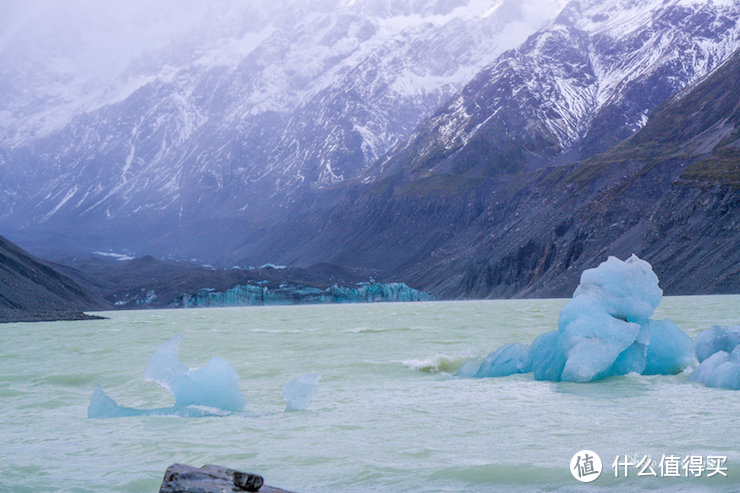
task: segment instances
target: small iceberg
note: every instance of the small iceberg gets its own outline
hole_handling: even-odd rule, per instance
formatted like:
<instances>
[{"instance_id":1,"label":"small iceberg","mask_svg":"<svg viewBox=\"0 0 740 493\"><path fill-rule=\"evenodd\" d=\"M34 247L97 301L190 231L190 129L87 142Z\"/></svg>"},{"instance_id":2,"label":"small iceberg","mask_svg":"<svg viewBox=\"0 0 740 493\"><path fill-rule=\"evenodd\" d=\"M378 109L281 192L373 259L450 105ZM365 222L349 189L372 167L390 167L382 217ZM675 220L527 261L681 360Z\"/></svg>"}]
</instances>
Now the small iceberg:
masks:
<instances>
[{"instance_id":1,"label":"small iceberg","mask_svg":"<svg viewBox=\"0 0 740 493\"><path fill-rule=\"evenodd\" d=\"M731 353L736 347L740 345L740 325L735 327L725 326L713 326L699 334L694 341L693 345L695 354L700 363L719 351Z\"/></svg>"},{"instance_id":2,"label":"small iceberg","mask_svg":"<svg viewBox=\"0 0 740 493\"><path fill-rule=\"evenodd\" d=\"M697 336L694 342L694 351L700 364L692 373L689 378L691 381L698 382L710 387L719 387L740 390L740 326L733 327L725 326L713 326Z\"/></svg>"},{"instance_id":3,"label":"small iceberg","mask_svg":"<svg viewBox=\"0 0 740 493\"><path fill-rule=\"evenodd\" d=\"M694 361L691 338L670 320L650 320L662 297L662 291L658 286L658 279L649 263L633 255L625 261L612 256L597 267L583 272L579 284L570 301L559 314L558 329L540 335L528 346L518 343L506 345L489 355L472 376L477 377L494 377L533 372L536 380L588 382L629 373L650 374L677 374Z\"/></svg>"},{"instance_id":4,"label":"small iceberg","mask_svg":"<svg viewBox=\"0 0 740 493\"><path fill-rule=\"evenodd\" d=\"M103 418L148 415L173 415L185 417L218 416L241 411L245 408L246 400L238 388L238 375L234 367L222 358L214 357L203 368L189 369L180 362L177 356L178 348L183 336L177 335L158 346L144 372L144 380L157 382L169 391L175 398L174 406L165 408L141 409L120 406L98 386L94 390L88 409L88 418Z\"/></svg>"},{"instance_id":5,"label":"small iceberg","mask_svg":"<svg viewBox=\"0 0 740 493\"><path fill-rule=\"evenodd\" d=\"M319 373L306 374L300 375L284 385L281 393L286 402L286 412L298 410L306 410L312 401L316 393L321 376Z\"/></svg>"}]
</instances>

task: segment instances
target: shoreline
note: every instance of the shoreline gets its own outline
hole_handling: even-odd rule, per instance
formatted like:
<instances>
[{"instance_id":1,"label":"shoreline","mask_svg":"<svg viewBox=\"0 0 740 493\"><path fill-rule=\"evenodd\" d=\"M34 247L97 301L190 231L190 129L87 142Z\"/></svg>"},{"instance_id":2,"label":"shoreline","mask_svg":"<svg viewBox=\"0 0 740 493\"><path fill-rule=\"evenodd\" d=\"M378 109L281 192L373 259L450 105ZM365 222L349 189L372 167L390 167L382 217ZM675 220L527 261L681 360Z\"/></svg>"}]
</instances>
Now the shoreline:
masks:
<instances>
[{"instance_id":1,"label":"shoreline","mask_svg":"<svg viewBox=\"0 0 740 493\"><path fill-rule=\"evenodd\" d=\"M66 321L99 320L107 319L105 317L97 315L92 315L79 311L38 311L16 310L0 310L0 323L39 322Z\"/></svg>"}]
</instances>

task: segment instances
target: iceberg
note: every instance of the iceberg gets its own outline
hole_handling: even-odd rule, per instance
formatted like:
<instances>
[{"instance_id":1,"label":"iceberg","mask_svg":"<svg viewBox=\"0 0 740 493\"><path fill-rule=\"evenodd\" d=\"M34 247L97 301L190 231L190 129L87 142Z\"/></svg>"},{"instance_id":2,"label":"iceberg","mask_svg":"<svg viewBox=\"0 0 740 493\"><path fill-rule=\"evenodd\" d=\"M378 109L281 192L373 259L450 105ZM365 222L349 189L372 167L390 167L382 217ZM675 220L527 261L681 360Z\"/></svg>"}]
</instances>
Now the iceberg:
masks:
<instances>
[{"instance_id":1,"label":"iceberg","mask_svg":"<svg viewBox=\"0 0 740 493\"><path fill-rule=\"evenodd\" d=\"M146 415L174 415L188 417L222 415L243 410L247 401L238 389L238 375L235 369L222 358L214 357L203 368L191 369L184 366L177 357L177 351L183 336L177 335L158 346L144 372L144 379L158 383L168 390L175 398L174 406L165 408L141 409L120 406L98 386L94 390L88 409L88 418L101 418Z\"/></svg>"},{"instance_id":2,"label":"iceberg","mask_svg":"<svg viewBox=\"0 0 740 493\"><path fill-rule=\"evenodd\" d=\"M710 387L719 387L740 390L740 326L733 327L725 326L713 326L697 336L694 342L694 351L700 364L692 373L689 378L690 381L698 382Z\"/></svg>"},{"instance_id":3,"label":"iceberg","mask_svg":"<svg viewBox=\"0 0 740 493\"><path fill-rule=\"evenodd\" d=\"M694 341L694 351L699 363L703 361L719 351L724 351L730 353L740 344L740 325L735 327L725 326L713 326L699 334Z\"/></svg>"},{"instance_id":4,"label":"iceberg","mask_svg":"<svg viewBox=\"0 0 740 493\"><path fill-rule=\"evenodd\" d=\"M286 402L286 412L297 410L303 410L307 409L316 394L318 385L321 377L320 373L312 373L300 375L284 385L281 393Z\"/></svg>"},{"instance_id":5,"label":"iceberg","mask_svg":"<svg viewBox=\"0 0 740 493\"><path fill-rule=\"evenodd\" d=\"M473 376L479 377L504 376L532 371L537 380L587 382L629 373L652 374L676 374L693 362L691 338L669 320L650 320L662 297L662 291L658 286L658 279L649 263L633 255L625 261L611 256L596 268L585 270L571 300L560 313L557 330L541 334L528 346L518 343L503 346L488 356Z\"/></svg>"},{"instance_id":6,"label":"iceberg","mask_svg":"<svg viewBox=\"0 0 740 493\"><path fill-rule=\"evenodd\" d=\"M120 406L102 390L101 386L97 385L94 390L88 409L88 418L107 418L141 416L169 416L192 417L219 416L223 416L229 413L215 408L194 406L178 407L176 406L150 409L144 409Z\"/></svg>"}]
</instances>

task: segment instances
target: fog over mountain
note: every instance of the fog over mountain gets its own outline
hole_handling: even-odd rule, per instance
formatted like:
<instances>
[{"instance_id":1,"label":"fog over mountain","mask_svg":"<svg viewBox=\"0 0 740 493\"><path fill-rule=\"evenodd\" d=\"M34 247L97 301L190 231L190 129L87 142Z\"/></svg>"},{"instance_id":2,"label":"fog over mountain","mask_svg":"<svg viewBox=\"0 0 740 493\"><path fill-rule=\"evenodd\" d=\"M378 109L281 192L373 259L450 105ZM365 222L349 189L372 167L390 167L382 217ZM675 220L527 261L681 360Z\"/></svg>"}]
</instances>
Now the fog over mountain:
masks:
<instances>
[{"instance_id":1,"label":"fog over mountain","mask_svg":"<svg viewBox=\"0 0 740 493\"><path fill-rule=\"evenodd\" d=\"M0 112L1 227L35 252L50 253L48 239L55 236L54 246L78 253L103 248L208 256L190 237L212 224L215 215L226 223L258 220L276 211L280 214L304 195L301 190L329 187L352 179L399 141L501 52L516 45L558 13L558 2L458 1L431 2L221 2L204 7L199 2L131 3L118 10L95 2L41 3L29 9L22 3L13 3L0 56L3 88L8 95ZM160 239L163 225L178 226L173 238ZM185 238L190 247L171 249Z\"/></svg>"},{"instance_id":2,"label":"fog over mountain","mask_svg":"<svg viewBox=\"0 0 740 493\"><path fill-rule=\"evenodd\" d=\"M38 1L9 0L3 3L4 14L0 20L0 82L5 93L0 109L3 140L17 143L49 132L65 124L71 116L122 100L151 79L166 78L185 65L235 67L271 34L278 31L287 36L296 26L311 25L311 19L321 22L336 22L339 36L342 22L351 22L348 16L363 19L376 31L374 48L399 32L428 24L441 25L453 19L468 19L478 16L496 17L496 10L513 9L502 2L336 1L257 1L219 0L207 3L190 0L100 2L92 0ZM505 19L491 53L514 47L556 14L563 2L532 0L518 6L516 15ZM357 48L350 37L335 55L345 58ZM276 54L274 59L265 61L276 66L287 61ZM341 61L347 66L359 60L349 58ZM295 66L295 72L308 69Z\"/></svg>"}]
</instances>

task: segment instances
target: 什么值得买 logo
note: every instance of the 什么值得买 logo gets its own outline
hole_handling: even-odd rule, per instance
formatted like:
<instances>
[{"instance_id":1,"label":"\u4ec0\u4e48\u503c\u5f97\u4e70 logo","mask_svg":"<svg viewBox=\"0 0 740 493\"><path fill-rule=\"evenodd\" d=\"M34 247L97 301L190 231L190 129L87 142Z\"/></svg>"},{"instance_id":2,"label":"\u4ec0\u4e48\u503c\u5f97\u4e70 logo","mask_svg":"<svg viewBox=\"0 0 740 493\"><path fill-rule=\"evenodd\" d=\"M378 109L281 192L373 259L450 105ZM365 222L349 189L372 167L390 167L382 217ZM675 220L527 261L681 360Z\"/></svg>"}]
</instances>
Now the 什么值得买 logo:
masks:
<instances>
[{"instance_id":1,"label":"\u4ec0\u4e48\u503c\u5f97\u4e70 logo","mask_svg":"<svg viewBox=\"0 0 740 493\"><path fill-rule=\"evenodd\" d=\"M574 478L582 482L591 482L597 479L600 475L602 471L602 463L600 457L593 451L584 449L574 454L570 462L570 471Z\"/></svg>"}]
</instances>

